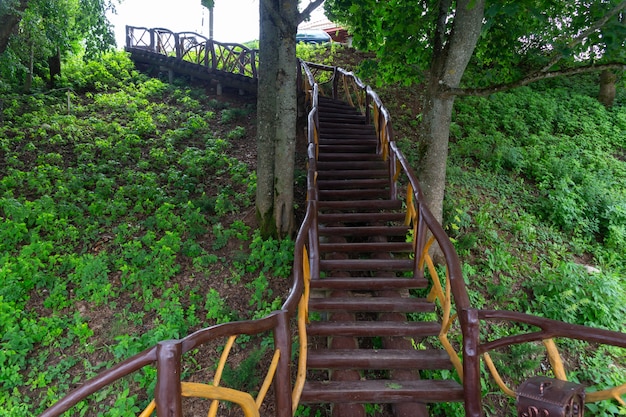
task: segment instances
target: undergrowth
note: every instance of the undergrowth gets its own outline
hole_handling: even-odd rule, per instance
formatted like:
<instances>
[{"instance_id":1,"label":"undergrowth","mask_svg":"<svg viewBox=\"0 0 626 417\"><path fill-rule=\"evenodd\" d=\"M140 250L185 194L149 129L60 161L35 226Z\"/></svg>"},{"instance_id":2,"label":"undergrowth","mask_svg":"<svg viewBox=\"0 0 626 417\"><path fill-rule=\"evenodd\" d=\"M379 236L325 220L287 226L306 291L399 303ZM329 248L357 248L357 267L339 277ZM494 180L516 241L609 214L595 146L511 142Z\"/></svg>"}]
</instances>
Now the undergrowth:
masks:
<instances>
[{"instance_id":1,"label":"undergrowth","mask_svg":"<svg viewBox=\"0 0 626 417\"><path fill-rule=\"evenodd\" d=\"M457 100L452 128L446 201L444 205L446 230L453 239L462 261L464 274L474 307L519 311L567 322L626 332L626 298L626 165L624 154L626 147L626 96L622 89L613 108L606 109L595 99L597 81L591 75L541 83L484 98L468 97ZM575 341L557 341L563 352L570 378L595 390L626 383L626 356L623 349L595 348ZM501 373L514 387L533 374L551 374L544 355L531 343L496 353ZM515 414L514 406L491 383L492 379L484 369L483 394L488 415ZM626 415L626 409L613 400L587 405L587 413L597 416ZM488 327L485 337L502 337L523 329L502 325Z\"/></svg>"},{"instance_id":2,"label":"undergrowth","mask_svg":"<svg viewBox=\"0 0 626 417\"><path fill-rule=\"evenodd\" d=\"M0 401L0 416L34 416L86 379L164 339L181 338L200 328L229 321L262 316L277 307L273 299L282 295L292 263L292 241L261 241L254 228L253 203L256 180L254 171L244 142L255 142L245 127L254 111L254 102L230 102L225 98L209 97L205 88L169 84L140 75L121 51L87 63L78 60L67 63L57 90L26 95L3 92L0 134L0 218ZM148 368L105 389L75 407L70 415L136 415L146 405L155 383L154 368ZM226 302L232 295L255 302L232 305ZM207 367L190 368L190 374Z\"/></svg>"}]
</instances>

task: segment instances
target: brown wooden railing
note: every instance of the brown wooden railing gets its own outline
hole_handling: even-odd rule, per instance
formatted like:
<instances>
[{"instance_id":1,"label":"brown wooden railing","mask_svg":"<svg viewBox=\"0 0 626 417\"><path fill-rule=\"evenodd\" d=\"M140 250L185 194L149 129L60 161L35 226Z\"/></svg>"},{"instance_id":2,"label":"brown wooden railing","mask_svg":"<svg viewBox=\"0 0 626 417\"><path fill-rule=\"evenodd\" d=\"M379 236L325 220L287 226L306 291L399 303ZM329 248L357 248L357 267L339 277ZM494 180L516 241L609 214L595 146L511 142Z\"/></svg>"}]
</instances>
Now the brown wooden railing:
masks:
<instances>
[{"instance_id":1,"label":"brown wooden railing","mask_svg":"<svg viewBox=\"0 0 626 417\"><path fill-rule=\"evenodd\" d=\"M214 41L194 32L182 32L176 33L164 28L150 28L126 26L126 50L143 50L169 57L173 57L180 60L190 62L212 70L217 70L237 74L256 79L258 66L258 51L236 43L225 43Z\"/></svg>"}]
</instances>

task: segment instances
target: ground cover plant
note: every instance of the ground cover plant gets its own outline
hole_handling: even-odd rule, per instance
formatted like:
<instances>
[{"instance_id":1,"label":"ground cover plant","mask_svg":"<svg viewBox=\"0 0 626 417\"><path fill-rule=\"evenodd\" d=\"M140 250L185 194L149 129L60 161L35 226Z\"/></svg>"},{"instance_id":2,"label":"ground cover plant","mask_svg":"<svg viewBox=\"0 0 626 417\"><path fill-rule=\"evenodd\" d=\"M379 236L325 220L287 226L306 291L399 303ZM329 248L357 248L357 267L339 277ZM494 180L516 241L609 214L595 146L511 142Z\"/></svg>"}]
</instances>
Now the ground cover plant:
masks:
<instances>
[{"instance_id":1,"label":"ground cover plant","mask_svg":"<svg viewBox=\"0 0 626 417\"><path fill-rule=\"evenodd\" d=\"M290 241L262 241L255 231L253 197L255 192L254 97L215 96L208 86L169 85L138 73L129 59L121 51L87 63L77 60L66 65L60 89L28 95L3 93L0 138L0 282L0 416L34 416L80 382L159 341L184 336L196 329L223 322L263 316L275 308L286 287L292 261ZM148 370L97 394L91 404L80 403L71 415L133 415L144 407L154 382L154 370ZM190 374L208 367L198 356Z\"/></svg>"},{"instance_id":2,"label":"ground cover plant","mask_svg":"<svg viewBox=\"0 0 626 417\"><path fill-rule=\"evenodd\" d=\"M607 109L597 101L597 76L583 76L567 79L548 81L483 98L469 97L458 100L453 125L445 210L447 231L454 241L463 263L465 279L471 291L473 304L479 308L497 308L525 312L563 321L626 332L626 216L626 162L624 156L626 145L626 95L622 88L614 107ZM561 342L566 352L565 358L572 380L599 388L626 383L626 355L623 349L592 349L581 343ZM536 346L521 346L501 354L501 371L514 381L546 370L544 356ZM491 385L484 388L486 409L490 415L515 414L512 402L503 398ZM626 415L626 408L612 400L586 406L586 413L596 416ZM507 335L516 329L504 326L489 328L491 335Z\"/></svg>"}]
</instances>

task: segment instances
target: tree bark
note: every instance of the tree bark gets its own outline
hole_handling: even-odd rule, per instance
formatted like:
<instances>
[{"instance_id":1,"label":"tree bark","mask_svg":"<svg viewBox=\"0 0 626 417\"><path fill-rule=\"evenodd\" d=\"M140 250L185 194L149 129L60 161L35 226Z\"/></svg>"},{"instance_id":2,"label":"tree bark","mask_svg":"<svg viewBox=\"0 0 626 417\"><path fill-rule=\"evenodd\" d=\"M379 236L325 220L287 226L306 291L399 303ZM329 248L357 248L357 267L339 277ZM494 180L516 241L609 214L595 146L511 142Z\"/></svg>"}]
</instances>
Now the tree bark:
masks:
<instances>
[{"instance_id":1,"label":"tree bark","mask_svg":"<svg viewBox=\"0 0 626 417\"><path fill-rule=\"evenodd\" d=\"M451 33L445 43L445 17L447 16L449 3L443 2L439 12L440 17L435 38L436 42L425 100L422 133L426 149L419 172L420 182L426 203L438 221L443 221L443 201L445 189L446 167L448 152L449 133L454 97L445 93L446 89L457 88L474 50L482 28L485 0L458 0Z\"/></svg>"},{"instance_id":2,"label":"tree bark","mask_svg":"<svg viewBox=\"0 0 626 417\"><path fill-rule=\"evenodd\" d=\"M297 109L296 83L297 79L297 62L295 54L295 38L298 17L297 2L293 0L262 0L260 4L261 24L260 49L262 57L259 69L259 85L257 103L258 120L257 143L258 152L257 163L257 197L256 206L261 234L265 237L273 236L280 237L288 236L292 233L294 224L293 214L295 153Z\"/></svg>"},{"instance_id":3,"label":"tree bark","mask_svg":"<svg viewBox=\"0 0 626 417\"><path fill-rule=\"evenodd\" d=\"M277 113L275 160L274 174L275 178L274 213L278 235L282 237L291 235L294 228L294 213L293 209L294 195L294 179L297 109L297 81L296 36L298 15L297 2L292 0L281 0L281 14L284 25L279 45L279 67L276 85Z\"/></svg>"},{"instance_id":4,"label":"tree bark","mask_svg":"<svg viewBox=\"0 0 626 417\"><path fill-rule=\"evenodd\" d=\"M275 71L278 67L279 57L278 51L279 35L277 27L273 23L268 7L276 7L277 0L262 0L259 5L260 19L260 28L259 45L262 57L259 63L258 75L257 114L257 175L256 208L257 217L261 234L264 237L275 236L277 228L273 217L274 209L274 184L275 136L277 120L276 79Z\"/></svg>"},{"instance_id":5,"label":"tree bark","mask_svg":"<svg viewBox=\"0 0 626 417\"><path fill-rule=\"evenodd\" d=\"M612 107L616 94L616 87L615 83L617 78L615 73L609 70L603 70L600 75L599 79L600 83L599 95L598 100L606 107Z\"/></svg>"},{"instance_id":6,"label":"tree bark","mask_svg":"<svg viewBox=\"0 0 626 417\"><path fill-rule=\"evenodd\" d=\"M308 13L321 4L322 0L312 1L302 14L298 12L298 0L260 0L260 49L259 82L257 102L257 183L256 208L260 231L263 237L286 237L294 232L294 182L297 110L297 80L296 37L297 25Z\"/></svg>"}]
</instances>

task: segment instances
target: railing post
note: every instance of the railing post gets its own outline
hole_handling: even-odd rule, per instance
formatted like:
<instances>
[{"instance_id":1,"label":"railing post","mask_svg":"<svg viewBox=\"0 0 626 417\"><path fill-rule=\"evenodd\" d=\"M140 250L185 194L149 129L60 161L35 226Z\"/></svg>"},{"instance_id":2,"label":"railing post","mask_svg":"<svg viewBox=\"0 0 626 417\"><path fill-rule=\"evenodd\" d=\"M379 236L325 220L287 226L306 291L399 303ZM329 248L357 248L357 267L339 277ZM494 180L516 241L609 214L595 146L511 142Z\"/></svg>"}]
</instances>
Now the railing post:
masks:
<instances>
[{"instance_id":1,"label":"railing post","mask_svg":"<svg viewBox=\"0 0 626 417\"><path fill-rule=\"evenodd\" d=\"M251 61L252 75L254 79L257 79L258 77L256 61L257 57L256 52L254 49L250 51L251 57Z\"/></svg>"},{"instance_id":2,"label":"railing post","mask_svg":"<svg viewBox=\"0 0 626 417\"><path fill-rule=\"evenodd\" d=\"M127 49L131 47L131 37L130 32L131 34L132 30L130 26L126 25L125 30L126 28L125 34L126 34L125 38L126 46Z\"/></svg>"},{"instance_id":3,"label":"railing post","mask_svg":"<svg viewBox=\"0 0 626 417\"><path fill-rule=\"evenodd\" d=\"M292 417L291 376L290 368L291 354L291 344L288 315L287 311L283 310L277 317L278 324L274 332L274 340L275 348L279 350L280 354L274 382L275 391L276 417Z\"/></svg>"},{"instance_id":4,"label":"railing post","mask_svg":"<svg viewBox=\"0 0 626 417\"><path fill-rule=\"evenodd\" d=\"M217 58L215 50L215 41L211 40L207 42L207 48L210 42L211 58L211 64L210 68L214 70L217 69Z\"/></svg>"},{"instance_id":5,"label":"railing post","mask_svg":"<svg viewBox=\"0 0 626 417\"><path fill-rule=\"evenodd\" d=\"M478 350L479 338L479 327L478 310L469 308L460 311L459 317L463 336L463 380L465 411L467 417L480 417L482 414L480 372L480 358Z\"/></svg>"},{"instance_id":6,"label":"railing post","mask_svg":"<svg viewBox=\"0 0 626 417\"><path fill-rule=\"evenodd\" d=\"M157 50L155 39L155 30L153 29L149 29L150 37L150 50L155 53L156 53L160 52Z\"/></svg>"},{"instance_id":7,"label":"railing post","mask_svg":"<svg viewBox=\"0 0 626 417\"><path fill-rule=\"evenodd\" d=\"M180 377L182 344L177 340L166 340L158 343L156 352L157 358L157 381L155 389L156 410L158 416L177 417L182 417L181 384Z\"/></svg>"},{"instance_id":8,"label":"railing post","mask_svg":"<svg viewBox=\"0 0 626 417\"><path fill-rule=\"evenodd\" d=\"M180 33L174 33L174 40L176 56L177 59L182 59L183 45L181 45L181 40L179 34Z\"/></svg>"}]
</instances>

